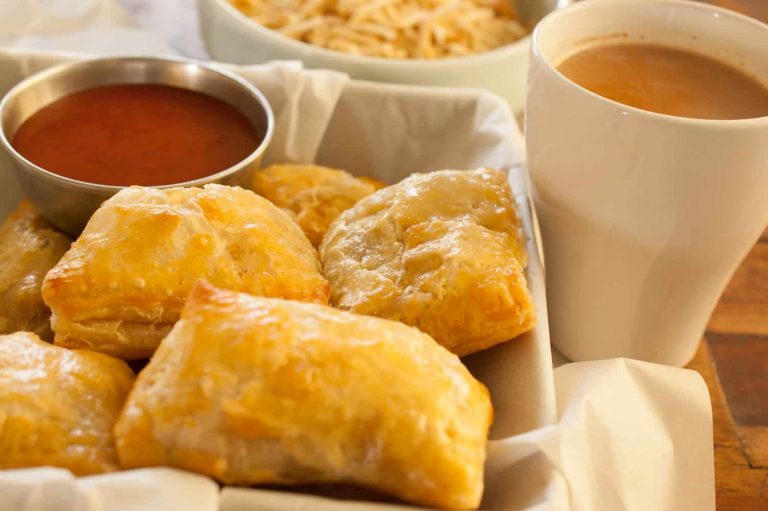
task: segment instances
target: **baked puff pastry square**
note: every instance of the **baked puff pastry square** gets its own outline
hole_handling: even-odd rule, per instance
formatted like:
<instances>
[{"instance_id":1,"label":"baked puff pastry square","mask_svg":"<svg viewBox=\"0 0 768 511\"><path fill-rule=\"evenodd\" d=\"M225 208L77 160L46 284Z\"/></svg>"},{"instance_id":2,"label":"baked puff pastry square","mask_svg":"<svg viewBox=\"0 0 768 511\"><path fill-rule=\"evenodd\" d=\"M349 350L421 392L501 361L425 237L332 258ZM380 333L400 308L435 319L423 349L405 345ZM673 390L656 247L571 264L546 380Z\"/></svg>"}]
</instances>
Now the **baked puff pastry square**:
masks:
<instances>
[{"instance_id":1,"label":"baked puff pastry square","mask_svg":"<svg viewBox=\"0 0 768 511\"><path fill-rule=\"evenodd\" d=\"M486 441L492 413L488 390L471 376L459 359L421 332L400 323L352 314L325 306L239 294L200 284L190 294L181 318L139 376L115 429L122 468L166 465L203 473L227 484L346 482L377 489L418 504L454 509L477 508L482 494Z\"/></svg>"},{"instance_id":2,"label":"baked puff pastry square","mask_svg":"<svg viewBox=\"0 0 768 511\"><path fill-rule=\"evenodd\" d=\"M138 187L124 189L103 204L94 214L81 235L62 259L46 276L42 291L44 299L53 312L52 321L56 344L72 348L88 348L125 359L148 358L178 318L185 298L195 281L202 277L221 287L261 295L324 303L328 301L329 285L321 274L317 253L290 215L251 191L222 185L208 185L203 188L174 188L161 190Z\"/></svg>"},{"instance_id":3,"label":"baked puff pastry square","mask_svg":"<svg viewBox=\"0 0 768 511\"><path fill-rule=\"evenodd\" d=\"M68 469L76 475L86 475L112 471L118 468L113 427L134 380L134 375L125 362L102 354L83 350L70 350L43 342L33 333L20 332L0 336L0 469L46 466L53 466Z\"/></svg>"},{"instance_id":4,"label":"baked puff pastry square","mask_svg":"<svg viewBox=\"0 0 768 511\"><path fill-rule=\"evenodd\" d=\"M55 230L35 209L29 201L22 201L17 208L4 222L0 228L0 335L20 331L32 331L48 342L54 338L50 328L50 311L43 301L41 294L41 288L45 275L59 260L70 246L72 240Z\"/></svg>"},{"instance_id":5,"label":"baked puff pastry square","mask_svg":"<svg viewBox=\"0 0 768 511\"><path fill-rule=\"evenodd\" d=\"M358 178L342 170L314 165L281 164L268 167L255 173L252 186L254 191L280 207L293 211L300 226L314 246L318 246L331 223L344 211L366 196L385 185L370 178Z\"/></svg>"},{"instance_id":6,"label":"baked puff pastry square","mask_svg":"<svg viewBox=\"0 0 768 511\"><path fill-rule=\"evenodd\" d=\"M344 213L332 224L320 248L321 262L332 289L331 303L344 310L396 320L419 328L457 355L464 356L513 338L531 329L535 322L534 308L524 273L527 257L511 191L504 172L488 169L470 171L442 171L414 175L363 199Z\"/></svg>"}]
</instances>

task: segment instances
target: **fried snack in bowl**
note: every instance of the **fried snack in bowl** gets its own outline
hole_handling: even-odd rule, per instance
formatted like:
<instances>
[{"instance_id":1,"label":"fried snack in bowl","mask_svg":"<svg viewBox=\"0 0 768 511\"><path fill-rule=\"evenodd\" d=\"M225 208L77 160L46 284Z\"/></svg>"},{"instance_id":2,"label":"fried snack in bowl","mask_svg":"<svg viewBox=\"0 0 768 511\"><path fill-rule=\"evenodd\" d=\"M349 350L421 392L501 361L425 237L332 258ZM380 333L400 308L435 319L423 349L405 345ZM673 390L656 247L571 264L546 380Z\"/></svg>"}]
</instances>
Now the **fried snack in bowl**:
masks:
<instances>
[{"instance_id":1,"label":"fried snack in bowl","mask_svg":"<svg viewBox=\"0 0 768 511\"><path fill-rule=\"evenodd\" d=\"M203 277L221 287L261 295L327 303L330 286L321 274L317 253L290 215L255 193L237 187L209 184L202 188L180 188L158 189L135 187L124 189L104 203L91 218L83 232L62 259L46 276L42 290L44 299L53 312L52 321L56 344L72 348L88 348L125 359L148 358L178 318L186 296L196 280Z\"/></svg>"},{"instance_id":2,"label":"fried snack in bowl","mask_svg":"<svg viewBox=\"0 0 768 511\"><path fill-rule=\"evenodd\" d=\"M206 474L227 485L323 483L346 482L383 491L415 503L450 509L477 508L482 494L486 442L493 411L488 392L453 355L420 331L397 322L352 314L326 306L240 294L201 283L192 290L180 319L140 375L115 428L121 467L171 466Z\"/></svg>"},{"instance_id":3,"label":"fried snack in bowl","mask_svg":"<svg viewBox=\"0 0 768 511\"><path fill-rule=\"evenodd\" d=\"M43 301L41 294L41 288L45 275L60 259L70 246L71 240L54 229L35 209L31 202L25 200L20 203L15 211L8 216L0 228L0 334L6 334L18 331L32 331L45 341L53 340L53 334L50 327L50 311Z\"/></svg>"},{"instance_id":4,"label":"fried snack in bowl","mask_svg":"<svg viewBox=\"0 0 768 511\"><path fill-rule=\"evenodd\" d=\"M308 2L301 0L229 0L232 5L245 15L265 27L296 40L344 53L394 59L437 59L470 55L511 44L527 35L529 31L518 19L508 0L393 0L359 1L331 0Z\"/></svg>"},{"instance_id":5,"label":"fried snack in bowl","mask_svg":"<svg viewBox=\"0 0 768 511\"><path fill-rule=\"evenodd\" d=\"M527 262L523 237L510 188L503 171L479 169L472 171L442 171L413 175L362 200L339 216L327 233L319 250L324 272L332 286L331 303L344 310L396 320L418 328L458 355L464 356L511 339L534 327L535 313L524 273Z\"/></svg>"},{"instance_id":6,"label":"fried snack in bowl","mask_svg":"<svg viewBox=\"0 0 768 511\"><path fill-rule=\"evenodd\" d=\"M99 353L61 348L42 341L34 333L19 332L0 336L0 469L7 469L40 466L53 466L68 469L76 475L86 475L112 471L118 468L113 427L134 380L134 375L125 362Z\"/></svg>"},{"instance_id":7,"label":"fried snack in bowl","mask_svg":"<svg viewBox=\"0 0 768 511\"><path fill-rule=\"evenodd\" d=\"M300 226L314 246L318 246L331 223L344 211L361 199L386 185L371 178L358 178L342 170L315 165L280 164L270 166L255 173L252 186L253 190L278 206L293 211Z\"/></svg>"}]
</instances>

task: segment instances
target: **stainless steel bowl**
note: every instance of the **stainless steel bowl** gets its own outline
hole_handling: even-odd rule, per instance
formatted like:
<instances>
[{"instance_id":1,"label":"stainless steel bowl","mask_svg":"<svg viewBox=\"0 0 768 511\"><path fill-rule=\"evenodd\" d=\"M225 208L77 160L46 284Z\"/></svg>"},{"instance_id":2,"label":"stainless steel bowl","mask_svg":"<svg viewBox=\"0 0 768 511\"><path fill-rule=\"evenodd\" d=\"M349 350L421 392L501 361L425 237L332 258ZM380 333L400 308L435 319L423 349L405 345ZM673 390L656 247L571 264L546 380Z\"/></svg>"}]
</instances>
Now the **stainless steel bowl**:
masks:
<instances>
[{"instance_id":1,"label":"stainless steel bowl","mask_svg":"<svg viewBox=\"0 0 768 511\"><path fill-rule=\"evenodd\" d=\"M90 183L64 177L37 166L12 148L11 141L22 123L42 108L63 97L76 92L104 85L125 84L155 84L179 87L207 94L228 103L244 114L263 137L258 147L240 163L201 179L154 187L198 186L214 182L247 186L253 173L257 169L273 135L274 117L268 101L258 89L242 78L219 67L190 60L171 58L121 57L81 61L60 65L27 78L12 88L0 102L0 142L13 159L15 175L26 195L53 224L69 234L77 235L101 203L125 187Z\"/></svg>"}]
</instances>

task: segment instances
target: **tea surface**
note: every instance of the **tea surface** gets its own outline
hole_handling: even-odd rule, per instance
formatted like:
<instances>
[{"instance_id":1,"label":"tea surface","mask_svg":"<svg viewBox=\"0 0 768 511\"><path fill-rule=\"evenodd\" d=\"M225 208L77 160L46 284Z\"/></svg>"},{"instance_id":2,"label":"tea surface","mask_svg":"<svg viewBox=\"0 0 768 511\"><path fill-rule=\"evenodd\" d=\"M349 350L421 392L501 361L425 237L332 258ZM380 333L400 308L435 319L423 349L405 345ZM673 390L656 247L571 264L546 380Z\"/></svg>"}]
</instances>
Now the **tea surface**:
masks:
<instances>
[{"instance_id":1,"label":"tea surface","mask_svg":"<svg viewBox=\"0 0 768 511\"><path fill-rule=\"evenodd\" d=\"M735 68L706 56L684 50L659 45L636 43L614 43L585 49L569 57L558 66L559 71L569 79L597 94L624 104L646 110L675 116L705 119L739 119L760 117L768 115L768 90L754 79Z\"/></svg>"}]
</instances>

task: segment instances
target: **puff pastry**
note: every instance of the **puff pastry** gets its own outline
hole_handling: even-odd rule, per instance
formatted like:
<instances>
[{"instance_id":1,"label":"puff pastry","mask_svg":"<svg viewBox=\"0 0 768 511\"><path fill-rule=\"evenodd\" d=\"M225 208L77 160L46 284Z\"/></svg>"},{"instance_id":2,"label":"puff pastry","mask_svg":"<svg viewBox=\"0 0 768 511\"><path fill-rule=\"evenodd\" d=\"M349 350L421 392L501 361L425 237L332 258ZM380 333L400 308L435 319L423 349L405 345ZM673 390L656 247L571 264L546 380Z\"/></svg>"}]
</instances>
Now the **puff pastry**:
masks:
<instances>
[{"instance_id":1,"label":"puff pastry","mask_svg":"<svg viewBox=\"0 0 768 511\"><path fill-rule=\"evenodd\" d=\"M239 294L200 284L192 291L179 321L139 376L115 429L122 468L167 465L206 474L226 484L346 482L381 490L416 503L452 509L474 508L480 503L486 440L492 413L488 392L454 356L421 332L400 323L348 313L325 306Z\"/></svg>"},{"instance_id":2,"label":"puff pastry","mask_svg":"<svg viewBox=\"0 0 768 511\"><path fill-rule=\"evenodd\" d=\"M62 259L46 276L42 291L45 302L51 307L55 343L67 347L88 348L126 359L147 358L179 317L185 297L196 279L203 277L222 287L261 295L327 303L330 286L321 274L316 252L293 219L285 212L251 191L222 185L208 185L203 188L176 188L160 190L138 187L124 189L106 202L96 211L81 235Z\"/></svg>"},{"instance_id":3,"label":"puff pastry","mask_svg":"<svg viewBox=\"0 0 768 511\"><path fill-rule=\"evenodd\" d=\"M110 471L118 469L113 427L134 380L133 371L122 361L102 354L81 350L69 350L43 342L34 334L25 331L0 336L0 469L18 468L48 465L68 469L78 476Z\"/></svg>"},{"instance_id":4,"label":"puff pastry","mask_svg":"<svg viewBox=\"0 0 768 511\"><path fill-rule=\"evenodd\" d=\"M22 201L17 208L0 227L0 334L10 333L18 331L33 331L45 340L53 340L53 335L50 328L50 311L43 301L41 294L41 288L44 276L58 261L70 246L71 240L64 235L54 230L48 222L40 216L29 201Z\"/></svg>"},{"instance_id":5,"label":"puff pastry","mask_svg":"<svg viewBox=\"0 0 768 511\"><path fill-rule=\"evenodd\" d=\"M366 196L381 188L384 184L370 178L358 178L342 170L314 165L301 165L286 164L270 166L255 173L253 181L253 190L278 206L293 211L300 226L314 246L318 246L331 223L344 211Z\"/></svg>"},{"instance_id":6,"label":"puff pastry","mask_svg":"<svg viewBox=\"0 0 768 511\"><path fill-rule=\"evenodd\" d=\"M511 192L504 173L487 168L471 171L443 171L413 175L397 184L378 191L341 214L328 231L320 248L321 260L332 289L331 301L333 305L349 311L397 320L419 328L456 354L463 356L513 338L533 328L535 315L524 272L527 259Z\"/></svg>"}]
</instances>

